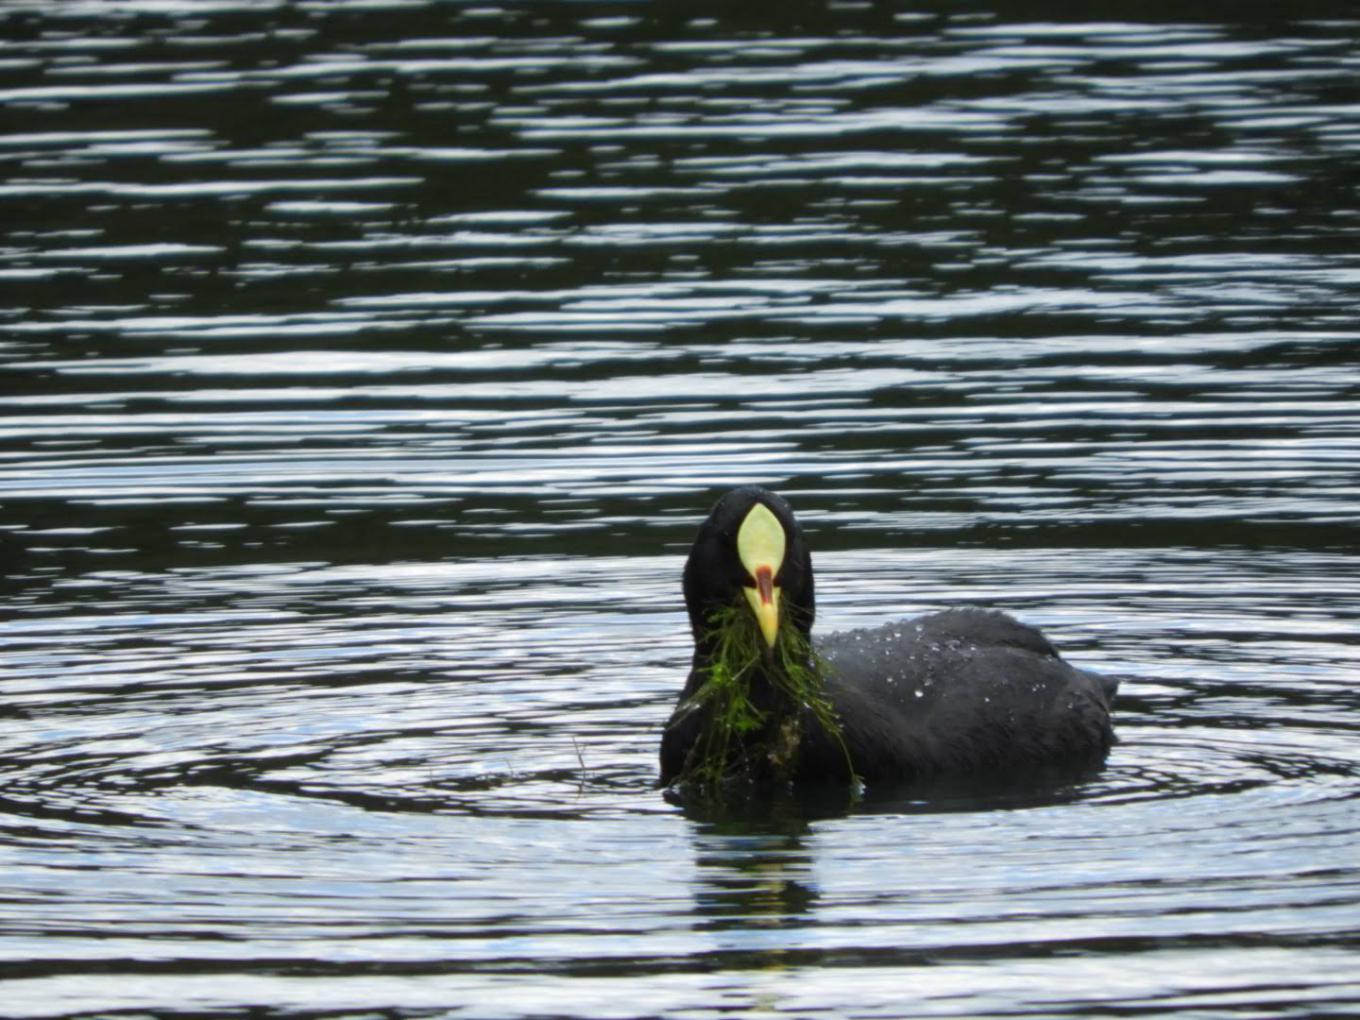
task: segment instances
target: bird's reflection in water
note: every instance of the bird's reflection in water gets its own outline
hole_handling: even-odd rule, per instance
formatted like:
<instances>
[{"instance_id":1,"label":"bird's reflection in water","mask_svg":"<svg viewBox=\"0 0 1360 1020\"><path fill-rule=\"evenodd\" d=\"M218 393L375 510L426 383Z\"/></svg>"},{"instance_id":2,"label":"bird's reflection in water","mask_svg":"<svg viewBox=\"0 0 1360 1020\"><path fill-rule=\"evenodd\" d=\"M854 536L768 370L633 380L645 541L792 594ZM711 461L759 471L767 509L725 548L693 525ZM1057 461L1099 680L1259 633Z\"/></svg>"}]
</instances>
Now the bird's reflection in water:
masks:
<instances>
[{"instance_id":1,"label":"bird's reflection in water","mask_svg":"<svg viewBox=\"0 0 1360 1020\"><path fill-rule=\"evenodd\" d=\"M865 791L835 784L772 789L768 786L728 787L722 797L685 797L683 791L667 790L668 799L679 805L692 824L698 876L693 909L705 931L743 931L742 939L721 946L719 951L744 957L748 966L767 967L789 965L796 954L792 942L751 937L754 931L813 928L820 894L816 878L815 831L818 824L868 814L901 816L904 832L912 825L911 816L960 812L1013 811L1073 802L1090 796L1099 787L1095 770L1084 777L1027 775L997 779L955 779Z\"/></svg>"},{"instance_id":2,"label":"bird's reflection in water","mask_svg":"<svg viewBox=\"0 0 1360 1020\"><path fill-rule=\"evenodd\" d=\"M807 840L810 830L809 821L795 813L768 812L756 817L713 817L695 824L693 837L697 862L697 877L694 892L694 927L711 945L698 962L708 973L733 976L723 980L725 1005L748 1015L786 1013L789 1004L780 990L784 974L819 962L819 953L807 947L810 930L815 926L820 893ZM759 973L773 982L756 978Z\"/></svg>"},{"instance_id":3,"label":"bird's reflection in water","mask_svg":"<svg viewBox=\"0 0 1360 1020\"><path fill-rule=\"evenodd\" d=\"M848 790L825 791L826 804L811 803L805 791L780 791L777 796L732 796L719 803L709 799L684 805L685 814L692 822L698 876L693 907L701 930L742 933L730 941L723 939L715 948L725 956L741 957L745 966L768 969L789 965L789 942L772 933L810 926L818 899L815 864L808 842L814 818L843 815L849 807Z\"/></svg>"}]
</instances>

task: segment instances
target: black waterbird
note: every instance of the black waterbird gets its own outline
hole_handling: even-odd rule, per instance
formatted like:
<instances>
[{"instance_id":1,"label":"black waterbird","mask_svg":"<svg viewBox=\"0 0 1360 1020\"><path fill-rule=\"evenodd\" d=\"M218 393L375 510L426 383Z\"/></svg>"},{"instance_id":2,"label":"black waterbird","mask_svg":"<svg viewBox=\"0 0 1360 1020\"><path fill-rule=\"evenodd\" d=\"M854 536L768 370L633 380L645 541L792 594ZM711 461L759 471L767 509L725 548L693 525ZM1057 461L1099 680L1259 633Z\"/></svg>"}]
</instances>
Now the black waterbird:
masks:
<instances>
[{"instance_id":1,"label":"black waterbird","mask_svg":"<svg viewBox=\"0 0 1360 1020\"><path fill-rule=\"evenodd\" d=\"M773 492L749 485L724 494L701 526L684 569L684 594L695 644L691 673L662 737L661 785L718 783L736 778L800 783L861 782L870 785L956 777L1012 777L1035 773L1073 773L1100 765L1114 740L1109 716L1117 682L1071 667L1040 632L999 611L964 607L873 628L841 632L812 641L815 607L812 563L805 539L787 503Z\"/></svg>"}]
</instances>

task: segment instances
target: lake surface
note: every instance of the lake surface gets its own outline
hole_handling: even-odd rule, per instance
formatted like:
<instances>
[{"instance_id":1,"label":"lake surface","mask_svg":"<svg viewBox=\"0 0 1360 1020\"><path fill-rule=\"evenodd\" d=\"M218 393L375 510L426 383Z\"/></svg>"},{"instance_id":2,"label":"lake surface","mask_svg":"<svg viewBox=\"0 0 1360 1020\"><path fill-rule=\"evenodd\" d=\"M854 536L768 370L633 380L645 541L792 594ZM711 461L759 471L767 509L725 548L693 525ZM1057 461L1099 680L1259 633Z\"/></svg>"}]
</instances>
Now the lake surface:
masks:
<instances>
[{"instance_id":1,"label":"lake surface","mask_svg":"<svg viewBox=\"0 0 1360 1020\"><path fill-rule=\"evenodd\" d=\"M1354 1016L1360 1009L1360 193L1360 18L1349 4L1280 6L1126 5L1115 20L1064 20L1060 10L790 4L770 12L662 4L10 2L0 6L0 1007L8 1017L1232 1016ZM686 813L655 790L657 742L689 663L679 572L697 522L727 485L776 487L800 512L818 565L819 628L830 631L958 604L998 605L1043 628L1076 664L1121 677L1117 745L1104 771L1061 787L986 795L896 790L841 804L782 803L721 816Z\"/></svg>"}]
</instances>

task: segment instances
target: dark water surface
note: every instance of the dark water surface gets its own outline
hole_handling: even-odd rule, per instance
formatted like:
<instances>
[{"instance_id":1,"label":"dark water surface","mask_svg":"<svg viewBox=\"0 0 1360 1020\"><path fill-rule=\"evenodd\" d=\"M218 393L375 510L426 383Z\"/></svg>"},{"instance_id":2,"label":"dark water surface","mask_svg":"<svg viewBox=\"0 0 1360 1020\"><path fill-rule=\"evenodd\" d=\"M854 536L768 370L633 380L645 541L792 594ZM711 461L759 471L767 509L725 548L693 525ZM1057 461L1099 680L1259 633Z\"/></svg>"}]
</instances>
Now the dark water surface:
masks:
<instances>
[{"instance_id":1,"label":"dark water surface","mask_svg":"<svg viewBox=\"0 0 1360 1020\"><path fill-rule=\"evenodd\" d=\"M1126 5L1108 22L1048 13L790 4L762 15L697 5L0 1L0 1014L7 1016L827 1016L1343 1016L1360 1012L1360 577L1355 547L1360 485L1360 18L1354 5ZM678 569L695 525L722 487L750 480L784 491L811 533L827 630L963 603L1001 606L1043 627L1079 665L1122 676L1118 746L1101 774L1056 790L975 796L899 791L852 806L781 804L745 817L688 817L654 791L658 735L688 665Z\"/></svg>"}]
</instances>

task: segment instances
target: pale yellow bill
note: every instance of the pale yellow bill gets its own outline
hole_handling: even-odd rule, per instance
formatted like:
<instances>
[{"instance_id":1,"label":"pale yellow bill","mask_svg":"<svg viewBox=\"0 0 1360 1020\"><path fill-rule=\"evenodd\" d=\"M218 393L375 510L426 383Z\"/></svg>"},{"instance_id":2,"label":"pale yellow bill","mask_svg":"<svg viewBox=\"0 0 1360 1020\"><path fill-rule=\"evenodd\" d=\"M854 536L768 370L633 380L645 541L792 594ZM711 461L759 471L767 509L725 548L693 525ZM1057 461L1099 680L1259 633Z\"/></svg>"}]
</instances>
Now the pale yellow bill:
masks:
<instances>
[{"instance_id":1,"label":"pale yellow bill","mask_svg":"<svg viewBox=\"0 0 1360 1020\"><path fill-rule=\"evenodd\" d=\"M748 513L737 533L737 551L743 565L755 585L744 589L765 640L770 647L774 646L778 631L780 602L780 587L773 582L782 567L786 546L786 537L783 527L770 509L762 503L756 503Z\"/></svg>"}]
</instances>

